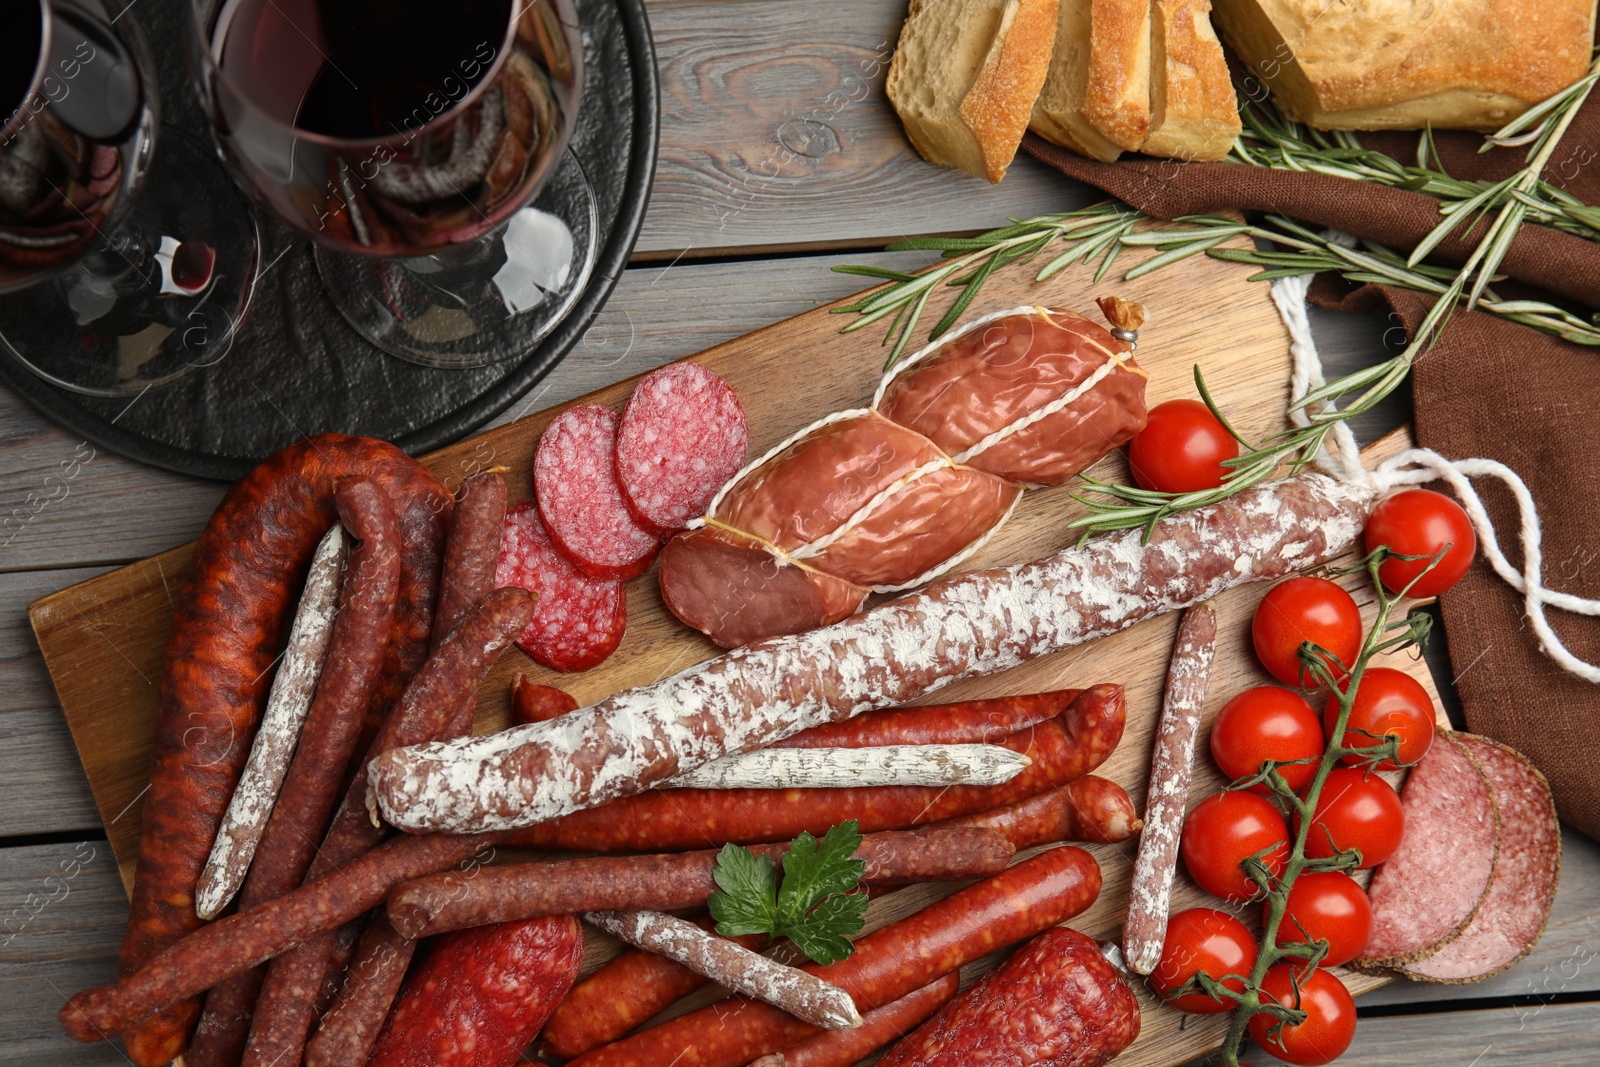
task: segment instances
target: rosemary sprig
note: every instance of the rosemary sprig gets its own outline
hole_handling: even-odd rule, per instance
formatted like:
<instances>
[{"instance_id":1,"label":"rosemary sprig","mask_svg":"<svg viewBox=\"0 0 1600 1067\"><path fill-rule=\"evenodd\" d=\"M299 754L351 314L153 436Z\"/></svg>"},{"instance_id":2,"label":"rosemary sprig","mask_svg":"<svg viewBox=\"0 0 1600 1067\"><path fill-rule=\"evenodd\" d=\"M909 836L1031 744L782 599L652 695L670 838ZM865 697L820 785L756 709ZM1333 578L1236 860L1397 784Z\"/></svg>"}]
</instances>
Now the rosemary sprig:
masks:
<instances>
[{"instance_id":1,"label":"rosemary sprig","mask_svg":"<svg viewBox=\"0 0 1600 1067\"><path fill-rule=\"evenodd\" d=\"M1228 158L1234 162L1277 169L1307 171L1399 188L1432 196L1450 205L1470 201L1484 193L1490 194L1489 209L1511 198L1524 204L1529 219L1589 240L1600 240L1600 214L1570 194L1535 175L1520 188L1507 189L1518 182L1518 175L1501 182L1458 179L1447 173L1441 163L1431 129L1425 129L1419 137L1415 165L1407 165L1386 154L1364 147L1355 132L1315 130L1284 117L1269 97L1255 98L1245 93L1241 110L1242 132ZM1596 80L1594 72L1485 138L1484 148L1532 143L1527 161L1531 166L1537 153L1553 151L1560 137L1550 138L1559 122L1562 134ZM1448 206L1440 209L1448 214L1454 213Z\"/></svg>"},{"instance_id":2,"label":"rosemary sprig","mask_svg":"<svg viewBox=\"0 0 1600 1067\"><path fill-rule=\"evenodd\" d=\"M833 267L835 271L885 280L891 283L833 311L861 316L843 328L847 334L893 314L883 344L894 344L884 368L888 370L903 356L932 294L943 287L961 288L962 293L929 333L930 340L938 337L958 321L994 270L1012 263L1030 262L1054 242L1064 241L1066 246L1035 275L1042 282L1067 266L1099 257L1094 280L1102 280L1123 250L1120 242L1145 215L1109 200L1080 210L1011 220L1011 225L969 238L941 237L910 239L889 245L887 251L933 250L948 261L918 275L869 266L845 265Z\"/></svg>"},{"instance_id":3,"label":"rosemary sprig","mask_svg":"<svg viewBox=\"0 0 1600 1067\"><path fill-rule=\"evenodd\" d=\"M1270 968L1286 959L1304 961L1295 971L1308 976L1327 952L1325 942L1278 944L1289 893L1300 875L1308 871L1349 870L1360 864L1359 853L1349 849L1322 860L1306 857L1306 844L1320 794L1332 770L1347 756L1356 756L1369 768L1396 755L1397 739L1385 738L1372 745L1352 747L1341 744L1365 671L1376 656L1407 647L1422 649L1430 633L1431 618L1419 609L1402 620L1390 623L1392 613L1418 579L1439 564L1442 551L1400 592L1390 595L1379 579L1378 569L1391 554L1381 546L1362 562L1378 594L1378 611L1355 661L1347 670L1327 651L1308 641L1300 646L1299 657L1304 671L1313 676L1316 684L1329 687L1340 703L1337 718L1328 735L1331 739L1303 796L1288 785L1272 760L1266 761L1257 775L1232 784L1231 788L1243 788L1263 782L1290 814L1296 827L1287 864L1275 879L1257 857L1247 858L1241 866L1266 897L1260 946L1256 962L1239 992L1222 985L1217 976L1200 974L1172 995L1199 991L1237 1003L1224 1044L1211 1061L1217 1067L1239 1067L1238 1055L1251 1017L1266 1012L1287 1025L1305 1021L1303 1009L1261 1000L1261 983ZM1293 981L1297 991L1304 978Z\"/></svg>"},{"instance_id":4,"label":"rosemary sprig","mask_svg":"<svg viewBox=\"0 0 1600 1067\"><path fill-rule=\"evenodd\" d=\"M1523 222L1541 202L1535 195L1543 186L1540 176L1600 76L1600 60L1594 61L1587 76L1513 121L1485 141L1488 146L1516 143L1524 136L1532 139L1525 166L1510 177L1464 199L1447 200L1439 206L1443 219L1416 247L1407 262L1414 267L1447 235L1458 230L1462 221L1476 214L1480 219L1493 209L1496 213L1460 274L1464 283L1470 282L1466 304L1469 311L1477 306L1491 280L1498 270ZM1469 223L1462 232L1470 233L1477 223Z\"/></svg>"},{"instance_id":5,"label":"rosemary sprig","mask_svg":"<svg viewBox=\"0 0 1600 1067\"><path fill-rule=\"evenodd\" d=\"M1502 299L1494 290L1501 264L1523 222L1530 220L1600 241L1600 212L1543 181L1541 174L1600 76L1599 57L1587 76L1497 131L1488 145L1529 145L1526 167L1500 182L1467 182L1445 173L1430 130L1422 133L1414 166L1364 147L1353 133L1312 130L1285 118L1269 98L1247 99L1241 113L1244 128L1229 157L1239 164L1325 173L1417 191L1440 199L1441 221L1407 257L1368 240L1354 249L1283 216L1269 216L1261 226L1208 214L1179 219L1180 228L1153 226L1135 233L1143 214L1110 201L1077 211L1011 220L1011 225L973 238L926 238L892 244L889 250L938 250L948 262L920 274L844 265L833 269L886 280L891 283L835 311L859 315L845 333L894 315L883 343L894 343L885 369L901 358L935 289L958 286L963 292L928 336L935 339L957 321L996 268L1032 259L1058 240L1066 245L1036 276L1041 282L1067 265L1100 257L1093 281L1104 279L1123 246L1153 246L1157 253L1122 275L1128 281L1199 253L1263 267L1249 279L1261 281L1333 270L1351 282L1393 285L1432 295L1436 299L1403 353L1375 366L1335 380L1299 399L1289 410L1305 412L1308 425L1286 428L1256 445L1239 438L1243 448L1216 489L1184 494L1162 493L1087 479L1078 497L1092 512L1070 524L1088 533L1153 525L1175 512L1212 504L1273 476L1285 462L1295 471L1316 460L1334 426L1367 411L1404 381L1417 357L1430 347L1461 303L1579 344L1600 346L1600 315L1587 320L1547 301ZM1466 221L1465 234L1483 231L1466 263L1456 272L1426 264L1425 257ZM1197 388L1214 413L1222 419L1196 367ZM1258 247L1217 247L1238 236L1253 238Z\"/></svg>"},{"instance_id":6,"label":"rosemary sprig","mask_svg":"<svg viewBox=\"0 0 1600 1067\"><path fill-rule=\"evenodd\" d=\"M1148 230L1125 237L1123 242L1190 254L1205 241L1209 256L1263 267L1250 280L1264 280L1331 270L1350 280L1400 286L1438 296L1404 351L1391 359L1334 380L1300 398L1288 410L1307 412L1308 426L1288 427L1255 444L1237 435L1242 454L1223 463L1228 469L1219 488L1175 495L1083 478L1085 486L1075 497L1092 511L1068 524L1089 533L1143 526L1147 536L1159 521L1177 512L1213 504L1274 476L1286 462L1292 473L1315 461L1334 425L1368 412L1405 380L1415 359L1431 345L1463 299L1466 280L1486 253L1482 246L1458 273L1423 264L1411 265L1394 252L1370 242L1351 249L1288 218L1269 215L1266 226L1238 223L1221 216L1195 216L1177 220L1195 225L1195 231ZM1600 326L1544 301L1503 299L1487 288L1479 309L1583 345L1600 346ZM1277 248L1216 248L1224 240L1241 235L1272 242ZM1197 365L1195 375L1199 394L1217 417L1227 423L1208 391Z\"/></svg>"}]
</instances>

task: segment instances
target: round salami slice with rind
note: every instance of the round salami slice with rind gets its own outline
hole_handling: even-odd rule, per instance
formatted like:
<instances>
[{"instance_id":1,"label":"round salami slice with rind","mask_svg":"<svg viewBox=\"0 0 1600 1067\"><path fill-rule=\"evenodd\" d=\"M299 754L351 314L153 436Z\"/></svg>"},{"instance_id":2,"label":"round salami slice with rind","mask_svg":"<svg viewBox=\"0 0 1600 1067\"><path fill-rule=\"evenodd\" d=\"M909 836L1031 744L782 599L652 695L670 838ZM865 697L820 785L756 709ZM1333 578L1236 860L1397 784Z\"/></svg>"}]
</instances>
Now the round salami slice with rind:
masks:
<instances>
[{"instance_id":1,"label":"round salami slice with rind","mask_svg":"<svg viewBox=\"0 0 1600 1067\"><path fill-rule=\"evenodd\" d=\"M547 426L539 441L534 460L534 481L539 510L554 543L586 574L596 578L627 579L645 571L658 548L658 537L635 521L625 501L616 474L617 414L599 405L583 405L566 410Z\"/></svg>"},{"instance_id":2,"label":"round salami slice with rind","mask_svg":"<svg viewBox=\"0 0 1600 1067\"><path fill-rule=\"evenodd\" d=\"M664 534L685 528L690 520L704 514L719 489L744 465L748 442L747 418L732 388L719 376L695 363L671 363L642 378L620 417L616 449L617 473L626 500L640 524Z\"/></svg>"},{"instance_id":3,"label":"round salami slice with rind","mask_svg":"<svg viewBox=\"0 0 1600 1067\"><path fill-rule=\"evenodd\" d=\"M1501 845L1490 890L1473 918L1459 936L1428 957L1404 967L1399 973L1414 979L1447 984L1460 984L1484 980L1507 969L1528 953L1542 934L1554 899L1561 858L1559 826L1552 796L1544 776L1522 755L1485 737L1458 733L1454 737L1480 762L1492 785L1499 805Z\"/></svg>"},{"instance_id":4,"label":"round salami slice with rind","mask_svg":"<svg viewBox=\"0 0 1600 1067\"><path fill-rule=\"evenodd\" d=\"M1400 796L1406 822L1398 851L1375 871L1368 891L1374 913L1373 930L1361 958L1351 964L1358 969L1388 968L1415 961L1460 936L1489 892L1500 838L1498 807L1490 781L1476 758L1442 731L1410 774Z\"/></svg>"},{"instance_id":5,"label":"round salami slice with rind","mask_svg":"<svg viewBox=\"0 0 1600 1067\"><path fill-rule=\"evenodd\" d=\"M597 579L582 573L553 543L534 501L527 501L508 510L495 579L496 587L515 586L536 594L533 617L515 644L536 662L561 672L589 670L607 658L619 645L626 626L626 595L621 580Z\"/></svg>"}]
</instances>

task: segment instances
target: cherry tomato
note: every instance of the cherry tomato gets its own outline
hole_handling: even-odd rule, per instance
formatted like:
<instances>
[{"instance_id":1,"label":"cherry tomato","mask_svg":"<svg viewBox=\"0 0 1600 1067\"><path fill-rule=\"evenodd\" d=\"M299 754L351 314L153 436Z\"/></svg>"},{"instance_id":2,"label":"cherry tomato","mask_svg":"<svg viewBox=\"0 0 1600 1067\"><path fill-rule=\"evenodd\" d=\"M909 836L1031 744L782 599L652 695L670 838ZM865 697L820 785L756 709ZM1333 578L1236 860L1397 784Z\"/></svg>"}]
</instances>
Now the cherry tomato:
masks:
<instances>
[{"instance_id":1,"label":"cherry tomato","mask_svg":"<svg viewBox=\"0 0 1600 1067\"><path fill-rule=\"evenodd\" d=\"M1367 667L1357 690L1342 742L1343 747L1364 747L1379 744L1373 737L1396 736L1399 740L1397 751L1400 764L1411 765L1419 761L1431 745L1435 734L1435 711L1430 697L1420 683L1403 671L1381 667ZM1336 723L1339 710L1339 697L1331 694L1325 706L1323 726L1330 734ZM1380 771L1397 769L1396 761L1386 759L1376 766ZM1359 764L1360 756L1345 756L1344 763Z\"/></svg>"},{"instance_id":2,"label":"cherry tomato","mask_svg":"<svg viewBox=\"0 0 1600 1067\"><path fill-rule=\"evenodd\" d=\"M1453 586L1468 571L1476 550L1476 538L1468 515L1454 500L1440 493L1423 489L1409 489L1387 497L1375 507L1365 531L1365 546L1369 553L1382 544L1403 555L1430 556L1449 545L1440 562L1410 589L1409 595L1418 598L1435 596ZM1427 567L1427 559L1408 561L1390 559L1380 566L1379 575L1384 585L1397 593Z\"/></svg>"},{"instance_id":3,"label":"cherry tomato","mask_svg":"<svg viewBox=\"0 0 1600 1067\"><path fill-rule=\"evenodd\" d=\"M1343 673L1340 664L1347 666L1353 663L1360 649L1362 632L1360 612L1350 594L1330 580L1313 577L1296 577L1284 581L1270 589L1256 610L1252 625L1253 642L1258 658L1272 676L1288 685L1301 685L1302 666L1297 651L1303 642L1311 641L1332 654L1338 662L1331 665L1336 673ZM1308 673L1304 682L1314 684Z\"/></svg>"},{"instance_id":4,"label":"cherry tomato","mask_svg":"<svg viewBox=\"0 0 1600 1067\"><path fill-rule=\"evenodd\" d=\"M1205 799L1190 812L1182 831L1180 850L1189 873L1203 889L1228 901L1247 901L1259 893L1258 887L1246 876L1239 864L1246 858L1264 851L1261 860L1271 874L1280 876L1287 862L1289 852L1287 824L1276 808L1264 797L1244 791L1223 791Z\"/></svg>"},{"instance_id":5,"label":"cherry tomato","mask_svg":"<svg viewBox=\"0 0 1600 1067\"><path fill-rule=\"evenodd\" d=\"M1355 768L1338 767L1331 771L1319 796L1306 844L1306 856L1313 858L1331 857L1337 849L1359 849L1361 854L1360 868L1370 868L1387 860L1398 848L1404 827L1404 814L1398 795L1386 780Z\"/></svg>"},{"instance_id":6,"label":"cherry tomato","mask_svg":"<svg viewBox=\"0 0 1600 1067\"><path fill-rule=\"evenodd\" d=\"M1212 726L1209 743L1214 760L1225 775L1234 780L1256 774L1266 759L1284 761L1321 756L1324 748L1323 728L1312 708L1299 694L1277 686L1258 686L1238 694L1225 705ZM1280 774L1296 792L1309 784L1317 770L1316 762L1279 767ZM1269 793L1265 783L1250 787L1253 793Z\"/></svg>"},{"instance_id":7,"label":"cherry tomato","mask_svg":"<svg viewBox=\"0 0 1600 1067\"><path fill-rule=\"evenodd\" d=\"M1279 926L1278 943L1328 941L1328 950L1321 964L1326 967L1339 966L1357 957L1366 946L1372 930L1373 914L1370 899L1358 883L1342 872L1303 872L1295 881L1287 897L1285 914Z\"/></svg>"},{"instance_id":8,"label":"cherry tomato","mask_svg":"<svg viewBox=\"0 0 1600 1067\"><path fill-rule=\"evenodd\" d=\"M1161 959L1149 975L1150 986L1165 998L1202 970L1218 981L1228 974L1247 976L1256 963L1258 948L1255 938L1238 918L1216 909L1192 908L1169 917ZM1230 1011L1236 1006L1234 1001L1193 992L1167 1001L1181 1011L1199 1014L1212 1014ZM1243 980L1223 981L1225 988L1243 992Z\"/></svg>"},{"instance_id":9,"label":"cherry tomato","mask_svg":"<svg viewBox=\"0 0 1600 1067\"><path fill-rule=\"evenodd\" d=\"M1356 1010L1349 992L1341 981L1326 971L1319 969L1302 978L1297 1005L1290 971L1296 964L1285 963L1270 968L1262 980L1262 997L1289 1007L1296 1007L1306 1012L1306 1020L1296 1025L1284 1024L1275 1034L1271 1032L1280 1021L1268 1014L1257 1014L1247 1023L1250 1035L1268 1054L1298 1067L1319 1067L1332 1061L1344 1053L1352 1042L1356 1027Z\"/></svg>"},{"instance_id":10,"label":"cherry tomato","mask_svg":"<svg viewBox=\"0 0 1600 1067\"><path fill-rule=\"evenodd\" d=\"M1197 400L1180 399L1163 403L1149 411L1146 427L1133 438L1129 447L1129 460L1135 480L1142 488L1171 493L1183 493L1218 488L1227 472L1220 461L1237 457L1240 446L1205 404Z\"/></svg>"}]
</instances>

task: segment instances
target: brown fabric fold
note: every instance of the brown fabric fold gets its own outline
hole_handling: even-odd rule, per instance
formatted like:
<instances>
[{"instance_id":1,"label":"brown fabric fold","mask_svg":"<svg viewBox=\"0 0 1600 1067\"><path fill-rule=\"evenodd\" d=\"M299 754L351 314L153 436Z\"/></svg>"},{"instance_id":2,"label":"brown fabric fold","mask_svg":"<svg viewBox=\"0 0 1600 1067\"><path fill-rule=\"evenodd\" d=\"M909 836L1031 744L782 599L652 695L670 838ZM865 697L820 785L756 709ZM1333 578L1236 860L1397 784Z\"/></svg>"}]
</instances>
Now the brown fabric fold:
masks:
<instances>
[{"instance_id":1,"label":"brown fabric fold","mask_svg":"<svg viewBox=\"0 0 1600 1067\"><path fill-rule=\"evenodd\" d=\"M1189 162L1136 158L1111 164L1088 160L1028 133L1023 143L1025 151L1069 176L1099 188L1146 213L1163 219L1228 209L1281 214L1322 227L1332 227L1397 249L1411 249L1439 222L1438 201L1428 195L1318 173L1278 171L1229 163ZM1523 226L1505 256L1504 271L1586 308L1600 305L1600 258L1593 243L1567 233L1531 224ZM1443 239L1430 259L1456 267L1467 261L1486 222L1475 225L1464 240L1458 231Z\"/></svg>"},{"instance_id":2,"label":"brown fabric fold","mask_svg":"<svg viewBox=\"0 0 1600 1067\"><path fill-rule=\"evenodd\" d=\"M1417 361L1412 374L1416 440L1450 458L1478 457L1499 460L1522 476L1537 503L1543 527L1544 585L1582 597L1600 597L1600 438L1600 349L1577 346L1479 311L1456 314L1434 346ZM1440 601L1457 686L1469 729L1501 740L1528 755L1550 780L1562 818L1593 838L1600 833L1600 688L1568 674L1543 655L1524 614L1522 596L1496 576L1481 554L1466 577ZM1179 163L1135 157L1109 165L1085 160L1029 135L1023 148L1046 163L1159 218L1227 209L1278 213L1319 226L1332 226L1404 251L1438 222L1437 202L1428 196L1329 176L1216 163ZM1600 306L1600 245L1540 226L1525 225L1504 263L1513 287L1587 315ZM1589 204L1600 200L1600 158L1586 146L1600 144L1600 101L1592 97L1558 148L1545 177ZM1390 309L1414 332L1433 298L1404 289L1368 285L1357 288L1326 274L1312 286L1312 301L1336 309ZM1445 134L1438 138L1440 155L1450 173L1462 178L1500 179L1521 165L1521 149L1477 153L1477 135ZM1520 569L1519 519L1513 498L1498 482L1476 481L1506 556ZM1600 620L1547 611L1552 627L1575 656L1600 663ZM1407 161L1415 156L1415 134L1364 136L1364 143ZM1458 266L1471 251L1471 241L1447 240L1431 259Z\"/></svg>"}]
</instances>

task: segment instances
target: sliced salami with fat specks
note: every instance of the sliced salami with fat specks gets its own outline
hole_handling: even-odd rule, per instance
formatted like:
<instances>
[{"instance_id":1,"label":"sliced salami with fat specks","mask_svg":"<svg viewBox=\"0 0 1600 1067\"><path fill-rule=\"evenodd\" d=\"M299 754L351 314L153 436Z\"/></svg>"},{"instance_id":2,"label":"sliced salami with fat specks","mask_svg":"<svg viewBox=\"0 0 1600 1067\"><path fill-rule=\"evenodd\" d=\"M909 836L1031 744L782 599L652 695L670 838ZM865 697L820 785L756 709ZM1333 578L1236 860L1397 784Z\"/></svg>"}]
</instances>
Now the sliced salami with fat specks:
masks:
<instances>
[{"instance_id":1,"label":"sliced salami with fat specks","mask_svg":"<svg viewBox=\"0 0 1600 1067\"><path fill-rule=\"evenodd\" d=\"M747 418L732 388L719 376L695 363L671 363L641 379L623 411L617 434L616 453L617 470L625 501L640 524L664 535L685 528L690 520L704 514L719 489L738 472L745 462L748 441Z\"/></svg>"},{"instance_id":2,"label":"sliced salami with fat specks","mask_svg":"<svg viewBox=\"0 0 1600 1067\"><path fill-rule=\"evenodd\" d=\"M626 505L616 472L617 414L599 405L585 405L568 409L549 424L541 436L534 460L534 481L539 510L553 542L584 573L594 578L627 579L645 571L659 544L656 535L640 526Z\"/></svg>"},{"instance_id":3,"label":"sliced salami with fat specks","mask_svg":"<svg viewBox=\"0 0 1600 1067\"><path fill-rule=\"evenodd\" d=\"M626 625L626 599L621 581L597 579L582 573L554 544L533 500L509 508L495 578L496 587L515 586L536 594L532 619L515 644L534 660L557 671L572 672L590 669L606 659L619 645Z\"/></svg>"},{"instance_id":4,"label":"sliced salami with fat specks","mask_svg":"<svg viewBox=\"0 0 1600 1067\"><path fill-rule=\"evenodd\" d=\"M1402 968L1399 973L1416 980L1459 985L1483 980L1504 971L1528 953L1543 932L1554 898L1561 859L1560 832L1552 796L1544 776L1522 755L1485 737L1460 733L1453 736L1480 762L1495 792L1500 814L1500 848L1489 893L1461 935L1427 958Z\"/></svg>"},{"instance_id":5,"label":"sliced salami with fat specks","mask_svg":"<svg viewBox=\"0 0 1600 1067\"><path fill-rule=\"evenodd\" d=\"M1404 965L1431 954L1458 937L1469 924L1489 891L1500 840L1498 805L1490 781L1477 759L1447 731L1442 731L1410 774L1400 796L1406 822L1398 851L1375 871L1369 889L1374 916L1372 932L1361 958L1351 964L1358 969L1381 969Z\"/></svg>"}]
</instances>

